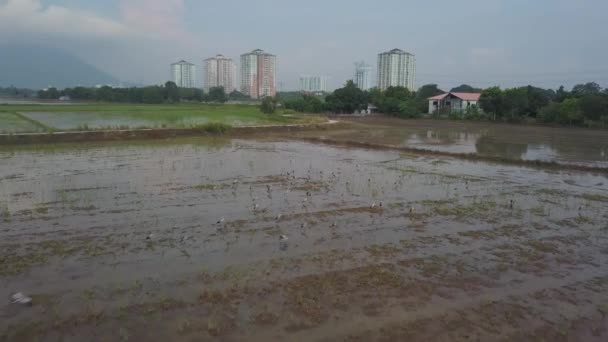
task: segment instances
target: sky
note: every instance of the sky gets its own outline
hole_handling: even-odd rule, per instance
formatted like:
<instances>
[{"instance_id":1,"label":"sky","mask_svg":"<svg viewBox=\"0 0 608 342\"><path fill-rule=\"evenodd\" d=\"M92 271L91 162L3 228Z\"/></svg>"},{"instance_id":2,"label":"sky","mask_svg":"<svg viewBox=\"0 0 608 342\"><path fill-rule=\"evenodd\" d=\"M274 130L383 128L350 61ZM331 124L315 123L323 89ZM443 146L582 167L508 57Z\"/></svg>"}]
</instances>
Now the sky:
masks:
<instances>
[{"instance_id":1,"label":"sky","mask_svg":"<svg viewBox=\"0 0 608 342\"><path fill-rule=\"evenodd\" d=\"M544 87L570 86L592 80L608 88L608 30L605 23L608 1L604 0L326 0L213 0L0 0L0 43L22 43L46 45L62 48L124 81L146 84L161 84L170 78L169 65L183 58L198 65L198 79L202 79L202 60L220 53L233 58L238 66L240 54L259 48L278 56L277 81L284 90L296 90L300 74L327 75L332 88L339 87L352 77L355 62L362 60L372 65L374 80L378 53L397 48L413 53L417 61L417 87L432 82L445 89L464 83L479 87L499 86L506 87L531 84Z\"/></svg>"}]
</instances>

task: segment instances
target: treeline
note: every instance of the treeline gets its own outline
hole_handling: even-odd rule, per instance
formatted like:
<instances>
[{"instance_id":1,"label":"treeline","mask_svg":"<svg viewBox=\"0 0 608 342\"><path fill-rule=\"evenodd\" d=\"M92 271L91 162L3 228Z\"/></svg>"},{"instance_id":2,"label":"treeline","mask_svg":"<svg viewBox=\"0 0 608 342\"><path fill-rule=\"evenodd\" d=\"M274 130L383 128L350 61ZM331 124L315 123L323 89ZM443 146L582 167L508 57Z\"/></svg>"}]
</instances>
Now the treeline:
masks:
<instances>
[{"instance_id":1,"label":"treeline","mask_svg":"<svg viewBox=\"0 0 608 342\"><path fill-rule=\"evenodd\" d=\"M29 98L36 97L36 91L34 90L22 88L19 88L12 86L8 87L0 87L0 96L6 97L17 98Z\"/></svg>"},{"instance_id":2,"label":"treeline","mask_svg":"<svg viewBox=\"0 0 608 342\"><path fill-rule=\"evenodd\" d=\"M161 86L134 87L126 88L115 88L108 86L104 86L97 88L82 87L68 88L61 90L54 88L49 88L38 92L39 99L57 99L66 96L73 100L86 101L131 103L144 103L149 104L174 103L183 101L196 102L210 102L223 103L230 100L235 101L248 101L249 97L237 91L227 94L222 87L211 88L208 93L204 93L202 89L194 88L180 88L173 82L168 82Z\"/></svg>"},{"instance_id":3,"label":"treeline","mask_svg":"<svg viewBox=\"0 0 608 342\"><path fill-rule=\"evenodd\" d=\"M480 100L480 108L493 120L516 122L529 119L534 119L541 122L571 125L592 125L598 122L605 126L608 122L608 89L602 89L597 83L592 82L577 85L570 91L565 90L563 86L556 90L537 88L532 86L504 89L497 87L488 88L483 91Z\"/></svg>"},{"instance_id":4,"label":"treeline","mask_svg":"<svg viewBox=\"0 0 608 342\"><path fill-rule=\"evenodd\" d=\"M348 81L344 87L337 89L332 93L324 97L314 96L316 95L301 94L295 98L291 96L288 100L283 100L281 96L276 99L287 109L307 113L312 113L331 112L341 114L348 114L359 112L367 111L373 106L375 111L403 118L411 118L418 117L428 111L428 102L427 98L444 93L434 85L426 85L422 87L416 92L412 92L404 87L390 87L384 91L375 88L368 91L364 91L358 88L352 81Z\"/></svg>"},{"instance_id":5,"label":"treeline","mask_svg":"<svg viewBox=\"0 0 608 342\"><path fill-rule=\"evenodd\" d=\"M608 125L608 90L593 82L576 85L569 91L562 86L558 90L546 89L530 86L502 89L498 87L492 87L484 90L464 84L449 90L452 92L481 93L479 104L460 111L445 108L435 113L428 113L428 98L445 93L434 84L424 85L415 92L403 87L390 87L384 91L374 88L368 91L361 91L351 80L345 86L324 97L304 94L284 100L279 96L277 100L287 109L299 112L314 113L328 112L349 114L368 110L370 108L377 112L403 118L415 118L427 114L435 118L483 120L510 122L532 121L570 125Z\"/></svg>"}]
</instances>

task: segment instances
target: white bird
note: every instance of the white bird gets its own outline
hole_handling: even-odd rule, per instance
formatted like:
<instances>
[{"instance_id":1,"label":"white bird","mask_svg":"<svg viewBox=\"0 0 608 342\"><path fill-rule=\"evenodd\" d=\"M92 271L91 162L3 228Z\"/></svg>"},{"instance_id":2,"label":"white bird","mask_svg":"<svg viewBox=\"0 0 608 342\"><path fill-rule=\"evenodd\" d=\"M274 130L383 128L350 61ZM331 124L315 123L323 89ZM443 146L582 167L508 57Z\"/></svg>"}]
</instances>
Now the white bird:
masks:
<instances>
[{"instance_id":1,"label":"white bird","mask_svg":"<svg viewBox=\"0 0 608 342\"><path fill-rule=\"evenodd\" d=\"M337 226L337 222L334 221L331 226L332 227L336 227Z\"/></svg>"},{"instance_id":2,"label":"white bird","mask_svg":"<svg viewBox=\"0 0 608 342\"><path fill-rule=\"evenodd\" d=\"M279 220L283 217L282 216L280 213L278 216L277 214L276 220Z\"/></svg>"},{"instance_id":3,"label":"white bird","mask_svg":"<svg viewBox=\"0 0 608 342\"><path fill-rule=\"evenodd\" d=\"M370 208L374 209L376 207L376 203L375 202L371 204Z\"/></svg>"},{"instance_id":4,"label":"white bird","mask_svg":"<svg viewBox=\"0 0 608 342\"><path fill-rule=\"evenodd\" d=\"M410 207L409 209L409 213L411 214L415 212L415 211L414 207Z\"/></svg>"},{"instance_id":5,"label":"white bird","mask_svg":"<svg viewBox=\"0 0 608 342\"><path fill-rule=\"evenodd\" d=\"M237 184L239 182L238 179L234 179L236 180L233 180L233 184Z\"/></svg>"},{"instance_id":6,"label":"white bird","mask_svg":"<svg viewBox=\"0 0 608 342\"><path fill-rule=\"evenodd\" d=\"M281 235L280 238L281 241L287 241L288 239L289 238L285 235Z\"/></svg>"},{"instance_id":7,"label":"white bird","mask_svg":"<svg viewBox=\"0 0 608 342\"><path fill-rule=\"evenodd\" d=\"M259 205L258 204L254 204L253 209L255 212L259 207Z\"/></svg>"},{"instance_id":8,"label":"white bird","mask_svg":"<svg viewBox=\"0 0 608 342\"><path fill-rule=\"evenodd\" d=\"M13 304L30 305L32 304L32 298L27 296L20 292L16 293L11 296L12 302Z\"/></svg>"},{"instance_id":9,"label":"white bird","mask_svg":"<svg viewBox=\"0 0 608 342\"><path fill-rule=\"evenodd\" d=\"M225 219L223 216L221 219L217 221L217 224L221 224L224 223Z\"/></svg>"},{"instance_id":10,"label":"white bird","mask_svg":"<svg viewBox=\"0 0 608 342\"><path fill-rule=\"evenodd\" d=\"M154 238L154 234L153 233L149 233L147 237L145 238L148 240L150 240Z\"/></svg>"}]
</instances>

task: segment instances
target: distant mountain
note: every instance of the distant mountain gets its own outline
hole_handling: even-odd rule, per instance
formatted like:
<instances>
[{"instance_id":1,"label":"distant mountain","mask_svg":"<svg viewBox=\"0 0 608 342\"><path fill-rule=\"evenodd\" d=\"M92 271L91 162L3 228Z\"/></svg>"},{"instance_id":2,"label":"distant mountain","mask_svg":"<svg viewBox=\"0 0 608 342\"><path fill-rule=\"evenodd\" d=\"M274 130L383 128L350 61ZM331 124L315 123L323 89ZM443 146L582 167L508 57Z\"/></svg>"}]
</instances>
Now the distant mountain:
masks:
<instances>
[{"instance_id":1,"label":"distant mountain","mask_svg":"<svg viewBox=\"0 0 608 342\"><path fill-rule=\"evenodd\" d=\"M59 49L39 46L13 45L0 45L0 87L12 85L19 88L41 89L50 86L61 88L79 86L93 86L101 84L118 84L119 82L116 78L87 63L67 52Z\"/></svg>"}]
</instances>

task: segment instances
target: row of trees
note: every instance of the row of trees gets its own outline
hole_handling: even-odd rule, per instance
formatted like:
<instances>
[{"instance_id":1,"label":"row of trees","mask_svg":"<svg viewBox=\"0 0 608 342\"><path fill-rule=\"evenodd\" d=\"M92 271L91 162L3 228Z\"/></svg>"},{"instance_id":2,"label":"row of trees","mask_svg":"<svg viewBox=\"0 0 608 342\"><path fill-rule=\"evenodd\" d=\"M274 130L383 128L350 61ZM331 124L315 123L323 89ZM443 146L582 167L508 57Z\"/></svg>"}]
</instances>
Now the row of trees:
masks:
<instances>
[{"instance_id":1,"label":"row of trees","mask_svg":"<svg viewBox=\"0 0 608 342\"><path fill-rule=\"evenodd\" d=\"M493 120L508 121L519 121L532 118L542 122L555 123L571 125L581 125L585 123L599 122L608 123L608 89L603 89L596 83L591 82L574 86L572 90L568 91L561 87L556 91L529 86L505 89L494 87L483 90L480 100L481 109Z\"/></svg>"},{"instance_id":2,"label":"row of trees","mask_svg":"<svg viewBox=\"0 0 608 342\"><path fill-rule=\"evenodd\" d=\"M608 89L603 89L596 83L577 84L570 92L561 87L557 90L547 89L530 86L502 89L498 87L492 87L484 90L464 84L450 90L451 92L482 93L478 106L472 106L463 113L451 116L449 111L444 114L454 118L481 119L514 122L531 119L544 122L574 125L597 122L608 124ZM366 110L370 104L376 107L378 112L403 118L418 117L428 112L428 97L446 93L434 84L425 85L416 91L411 91L403 87L390 87L383 91L377 88L366 91L360 90L351 80L345 86L324 97L304 94L291 94L278 97L271 102L290 110L309 113L331 112L336 113L351 113ZM431 113L440 117L443 113Z\"/></svg>"},{"instance_id":3,"label":"row of trees","mask_svg":"<svg viewBox=\"0 0 608 342\"><path fill-rule=\"evenodd\" d=\"M140 103L154 104L165 103L174 103L182 101L212 102L223 103L229 100L238 101L242 101L249 100L249 97L237 91L227 94L222 87L211 88L208 93L204 93L203 90L196 88L180 88L173 82L167 82L161 86L136 87L126 88L116 88L105 86L98 88L81 87L69 88L62 90L54 88L45 89L38 92L38 97L42 99L57 99L63 96L69 96L72 100L91 101L109 102Z\"/></svg>"},{"instance_id":4,"label":"row of trees","mask_svg":"<svg viewBox=\"0 0 608 342\"><path fill-rule=\"evenodd\" d=\"M10 87L0 87L0 96L16 98L28 98L35 97L36 95L36 91L29 89L22 88L18 88L13 86L8 86Z\"/></svg>"},{"instance_id":5,"label":"row of trees","mask_svg":"<svg viewBox=\"0 0 608 342\"><path fill-rule=\"evenodd\" d=\"M596 82L577 85L569 91L561 87L557 90L546 89L530 86L504 89L493 87L483 90L466 85L462 85L452 89L451 92L481 92L479 108L473 107L458 118L482 119L513 122L529 119L545 122L574 125L596 122L608 123L608 89L602 89ZM370 104L376 107L378 112L402 118L411 118L420 116L428 111L428 98L445 92L433 84L424 85L415 92L403 87L391 87L383 91L377 88L362 92L351 80L344 86L327 95L302 94L297 92L281 93L275 98L265 99L262 108L265 112L273 112L279 107L297 112L310 113L332 112L337 113L351 113L367 110ZM182 101L189 101L222 103L229 100L240 101L250 100L247 96L237 91L226 94L223 88L213 88L206 94L200 89L178 88L174 82L168 82L163 85L138 88L114 88L106 86L99 88L76 87L59 91L55 87L38 92L39 99L56 99L64 95L76 100L111 102L148 103L174 103ZM24 93L21 89L7 88L14 94Z\"/></svg>"},{"instance_id":6,"label":"row of trees","mask_svg":"<svg viewBox=\"0 0 608 342\"><path fill-rule=\"evenodd\" d=\"M428 103L427 98L444 92L435 85L425 85L416 92L412 92L404 87L391 87L384 91L375 88L369 91L364 91L358 88L352 81L348 81L344 87L336 90L324 98L313 95L301 94L295 98L290 96L288 100L282 101L282 96L278 96L278 100L287 109L293 110L299 112L317 113L328 112L347 114L367 110L370 104L376 107L378 111L387 114L405 118L417 117L428 110Z\"/></svg>"}]
</instances>

